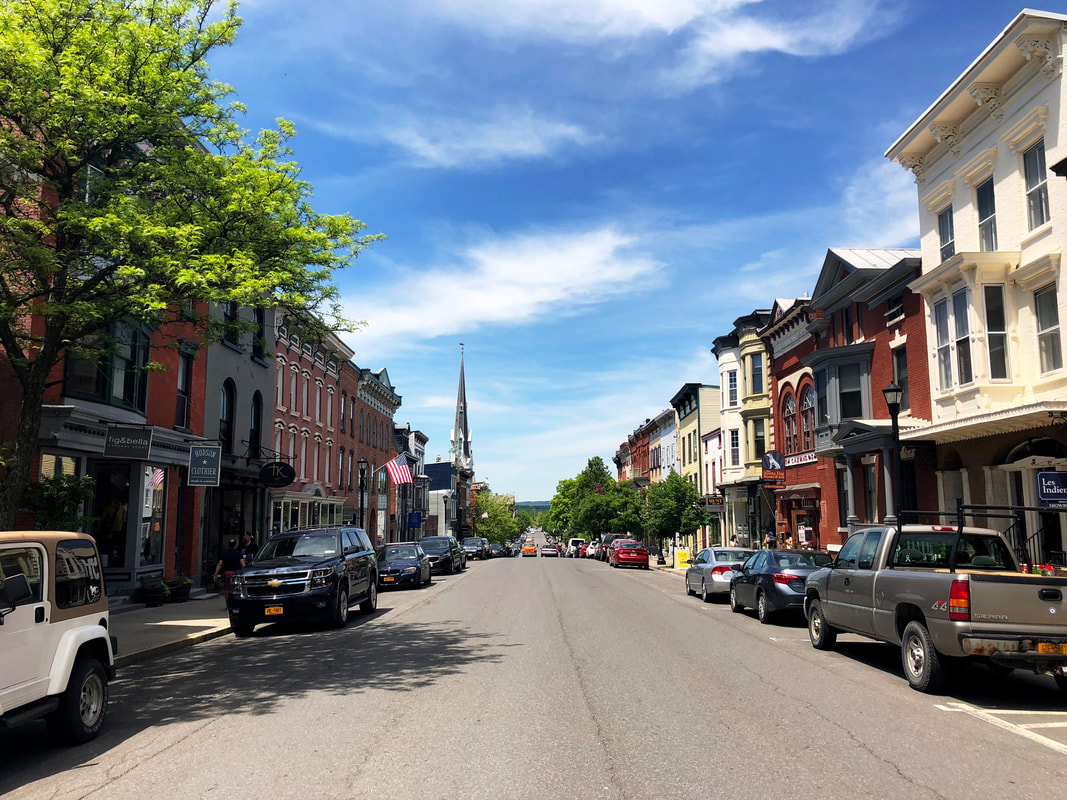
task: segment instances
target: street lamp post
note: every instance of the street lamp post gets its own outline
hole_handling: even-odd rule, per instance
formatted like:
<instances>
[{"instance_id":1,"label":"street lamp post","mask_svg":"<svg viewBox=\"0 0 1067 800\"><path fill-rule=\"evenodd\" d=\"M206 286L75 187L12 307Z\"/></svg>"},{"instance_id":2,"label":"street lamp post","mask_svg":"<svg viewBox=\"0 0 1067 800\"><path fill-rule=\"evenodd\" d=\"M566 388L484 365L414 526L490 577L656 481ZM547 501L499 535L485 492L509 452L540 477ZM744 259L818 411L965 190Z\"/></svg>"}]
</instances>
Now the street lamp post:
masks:
<instances>
[{"instance_id":1,"label":"street lamp post","mask_svg":"<svg viewBox=\"0 0 1067 800\"><path fill-rule=\"evenodd\" d=\"M893 517L892 523L896 524L901 515L901 451L898 421L903 391L894 380L882 391L891 418L894 461L894 465L892 481ZM888 514L886 522L890 522Z\"/></svg>"},{"instance_id":2,"label":"street lamp post","mask_svg":"<svg viewBox=\"0 0 1067 800\"><path fill-rule=\"evenodd\" d=\"M359 524L360 528L365 530L365 513L366 481L367 471L369 464L366 458L361 457L358 463L359 467Z\"/></svg>"}]
</instances>

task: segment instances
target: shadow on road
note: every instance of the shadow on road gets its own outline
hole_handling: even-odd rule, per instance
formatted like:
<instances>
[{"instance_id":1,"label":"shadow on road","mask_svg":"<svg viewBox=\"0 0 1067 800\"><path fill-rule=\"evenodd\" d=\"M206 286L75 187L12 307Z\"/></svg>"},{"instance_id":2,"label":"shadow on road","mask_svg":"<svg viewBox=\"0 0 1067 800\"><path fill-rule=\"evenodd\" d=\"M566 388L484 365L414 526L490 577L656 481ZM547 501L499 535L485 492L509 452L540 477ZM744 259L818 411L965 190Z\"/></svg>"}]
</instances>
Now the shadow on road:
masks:
<instances>
[{"instance_id":1,"label":"shadow on road","mask_svg":"<svg viewBox=\"0 0 1067 800\"><path fill-rule=\"evenodd\" d=\"M26 783L77 768L149 727L207 719L234 713L271 714L282 703L325 691L341 697L375 690L404 693L432 684L477 662L499 662L504 657L503 648L519 646L495 641L498 636L469 633L458 620L435 623L393 623L383 626L367 626L364 619L353 619L345 629L301 628L273 625L260 628L252 637L239 641L227 640L182 651L125 669L111 686L111 701L106 729L95 742L75 748L58 747L47 737L43 723L32 723L10 731L0 730L0 796Z\"/></svg>"}]
</instances>

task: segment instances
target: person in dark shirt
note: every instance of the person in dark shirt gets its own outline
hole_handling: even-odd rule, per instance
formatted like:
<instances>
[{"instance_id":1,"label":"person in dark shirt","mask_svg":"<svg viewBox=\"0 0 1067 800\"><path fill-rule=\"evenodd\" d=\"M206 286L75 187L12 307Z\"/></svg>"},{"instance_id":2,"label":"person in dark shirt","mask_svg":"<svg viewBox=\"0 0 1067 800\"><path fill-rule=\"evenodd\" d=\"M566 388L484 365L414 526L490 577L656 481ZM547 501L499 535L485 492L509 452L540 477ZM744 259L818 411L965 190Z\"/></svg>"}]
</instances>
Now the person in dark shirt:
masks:
<instances>
[{"instance_id":1,"label":"person in dark shirt","mask_svg":"<svg viewBox=\"0 0 1067 800\"><path fill-rule=\"evenodd\" d=\"M252 536L250 532L245 532L243 537L242 548L242 554L246 564L251 562L258 552L259 548Z\"/></svg>"},{"instance_id":2,"label":"person in dark shirt","mask_svg":"<svg viewBox=\"0 0 1067 800\"><path fill-rule=\"evenodd\" d=\"M214 577L217 581L221 572L224 578L224 586L223 588L224 598L228 598L228 592L231 579L233 572L245 566L245 560L241 551L237 549L237 539L231 537L228 542L228 548L222 552L220 559L215 570Z\"/></svg>"}]
</instances>

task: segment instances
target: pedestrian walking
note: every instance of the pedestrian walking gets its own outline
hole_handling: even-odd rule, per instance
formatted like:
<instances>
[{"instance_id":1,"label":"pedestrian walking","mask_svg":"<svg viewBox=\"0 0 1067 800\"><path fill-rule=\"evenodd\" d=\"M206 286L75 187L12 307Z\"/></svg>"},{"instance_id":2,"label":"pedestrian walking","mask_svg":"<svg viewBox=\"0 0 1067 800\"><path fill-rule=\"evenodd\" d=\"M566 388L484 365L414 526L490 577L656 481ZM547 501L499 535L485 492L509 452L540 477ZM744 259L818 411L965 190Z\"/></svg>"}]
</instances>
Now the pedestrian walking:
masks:
<instances>
[{"instance_id":1,"label":"pedestrian walking","mask_svg":"<svg viewBox=\"0 0 1067 800\"><path fill-rule=\"evenodd\" d=\"M785 549L793 549L795 546L794 538L791 532L788 532L785 541Z\"/></svg>"},{"instance_id":2,"label":"pedestrian walking","mask_svg":"<svg viewBox=\"0 0 1067 800\"><path fill-rule=\"evenodd\" d=\"M251 533L246 531L243 537L241 552L246 564L251 562L258 552L259 548Z\"/></svg>"},{"instance_id":3,"label":"pedestrian walking","mask_svg":"<svg viewBox=\"0 0 1067 800\"><path fill-rule=\"evenodd\" d=\"M777 549L777 540L775 535L773 531L768 531L764 539L763 543L765 548L770 549Z\"/></svg>"},{"instance_id":4,"label":"pedestrian walking","mask_svg":"<svg viewBox=\"0 0 1067 800\"><path fill-rule=\"evenodd\" d=\"M730 547L739 547L739 541L737 535L733 534L730 539Z\"/></svg>"},{"instance_id":5,"label":"pedestrian walking","mask_svg":"<svg viewBox=\"0 0 1067 800\"><path fill-rule=\"evenodd\" d=\"M223 579L223 590L224 598L228 598L228 592L233 572L244 567L246 563L241 551L237 549L237 538L231 537L228 542L228 548L223 551L214 573L214 578L217 584L221 572Z\"/></svg>"}]
</instances>

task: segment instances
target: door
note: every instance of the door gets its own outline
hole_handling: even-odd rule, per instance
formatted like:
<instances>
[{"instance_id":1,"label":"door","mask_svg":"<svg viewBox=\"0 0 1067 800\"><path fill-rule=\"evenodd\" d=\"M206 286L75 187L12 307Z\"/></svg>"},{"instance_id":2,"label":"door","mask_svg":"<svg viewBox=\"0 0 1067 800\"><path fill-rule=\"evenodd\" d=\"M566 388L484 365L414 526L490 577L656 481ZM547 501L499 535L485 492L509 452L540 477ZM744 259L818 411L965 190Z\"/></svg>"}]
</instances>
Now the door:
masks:
<instances>
[{"instance_id":1,"label":"door","mask_svg":"<svg viewBox=\"0 0 1067 800\"><path fill-rule=\"evenodd\" d=\"M341 534L345 561L345 568L349 586L349 596L350 602L364 593L363 578L360 563L362 544L351 531L343 530Z\"/></svg>"},{"instance_id":2,"label":"door","mask_svg":"<svg viewBox=\"0 0 1067 800\"><path fill-rule=\"evenodd\" d=\"M748 606L755 606L755 590L759 572L763 567L767 555L765 551L761 551L748 559L742 566L740 574L736 577L735 586L735 592L739 603Z\"/></svg>"},{"instance_id":3,"label":"door","mask_svg":"<svg viewBox=\"0 0 1067 800\"><path fill-rule=\"evenodd\" d=\"M701 551L693 562L689 566L686 571L686 579L688 586L695 591L699 591L701 579L707 575L707 567L710 557L710 551L706 549Z\"/></svg>"},{"instance_id":4,"label":"door","mask_svg":"<svg viewBox=\"0 0 1067 800\"><path fill-rule=\"evenodd\" d=\"M852 590L852 579L855 573L860 549L866 533L865 529L854 534L848 539L835 560L833 569L828 577L826 595L823 604L827 621L835 625L850 627L851 609L853 603Z\"/></svg>"},{"instance_id":5,"label":"door","mask_svg":"<svg viewBox=\"0 0 1067 800\"><path fill-rule=\"evenodd\" d=\"M873 529L868 531L858 553L856 567L851 577L851 602L850 609L851 619L850 626L859 631L874 632L874 598L873 594L876 570L875 558L880 542L888 532L884 529Z\"/></svg>"},{"instance_id":6,"label":"door","mask_svg":"<svg viewBox=\"0 0 1067 800\"><path fill-rule=\"evenodd\" d=\"M6 615L0 628L0 651L4 654L0 660L0 709L12 708L42 697L46 692L55 644L51 640L44 581L46 559L44 549L35 544L19 544L0 547L0 580L22 574L26 576L33 594L31 598Z\"/></svg>"},{"instance_id":7,"label":"door","mask_svg":"<svg viewBox=\"0 0 1067 800\"><path fill-rule=\"evenodd\" d=\"M360 596L369 596L371 582L378 580L371 569L376 562L375 552L366 533L362 529L357 529L353 533L360 545L357 568L360 582L359 587Z\"/></svg>"}]
</instances>

